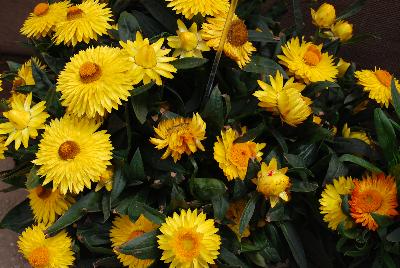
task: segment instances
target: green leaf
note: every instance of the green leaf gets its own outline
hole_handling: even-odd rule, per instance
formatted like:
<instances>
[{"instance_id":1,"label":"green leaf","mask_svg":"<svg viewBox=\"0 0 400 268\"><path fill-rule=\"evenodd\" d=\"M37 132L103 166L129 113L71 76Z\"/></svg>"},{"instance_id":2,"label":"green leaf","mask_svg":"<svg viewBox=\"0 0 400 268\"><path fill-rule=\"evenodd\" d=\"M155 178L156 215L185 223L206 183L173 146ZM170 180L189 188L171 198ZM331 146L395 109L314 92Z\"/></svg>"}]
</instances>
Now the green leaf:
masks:
<instances>
[{"instance_id":1,"label":"green leaf","mask_svg":"<svg viewBox=\"0 0 400 268\"><path fill-rule=\"evenodd\" d=\"M33 222L33 216L29 203L29 199L25 199L24 201L17 205L8 212L1 221L0 224L0 229L4 229L3 228L11 230L15 232L20 233L27 227L31 225Z\"/></svg>"},{"instance_id":2,"label":"green leaf","mask_svg":"<svg viewBox=\"0 0 400 268\"><path fill-rule=\"evenodd\" d=\"M220 180L213 178L195 178L189 180L189 185L191 193L197 198L201 200L208 201L209 201L218 196L222 195L226 192L227 188L224 183Z\"/></svg>"},{"instance_id":3,"label":"green leaf","mask_svg":"<svg viewBox=\"0 0 400 268\"><path fill-rule=\"evenodd\" d=\"M118 198L125 188L126 184L126 179L122 171L122 168L118 166L117 165L116 171L115 169L113 180L113 184L110 197L111 203L112 203Z\"/></svg>"},{"instance_id":4,"label":"green leaf","mask_svg":"<svg viewBox=\"0 0 400 268\"><path fill-rule=\"evenodd\" d=\"M129 167L129 173L126 175L128 175L130 179L135 179L140 180L145 178L144 164L143 163L142 157L140 151L140 149L138 148L132 158Z\"/></svg>"},{"instance_id":5,"label":"green leaf","mask_svg":"<svg viewBox=\"0 0 400 268\"><path fill-rule=\"evenodd\" d=\"M110 268L121 268L121 265L117 257L118 256L110 256L112 257L107 257L99 259L94 262L92 267L95 268L103 267Z\"/></svg>"},{"instance_id":6,"label":"green leaf","mask_svg":"<svg viewBox=\"0 0 400 268\"><path fill-rule=\"evenodd\" d=\"M93 192L93 191L83 196L74 204L52 225L46 230L46 234L53 234L65 228L80 219L89 212L96 212L101 211L101 192Z\"/></svg>"},{"instance_id":7,"label":"green leaf","mask_svg":"<svg viewBox=\"0 0 400 268\"><path fill-rule=\"evenodd\" d=\"M299 237L296 231L291 222L284 222L279 225L281 229L289 246L293 256L296 262L300 268L306 268L307 266L307 262L303 246Z\"/></svg>"},{"instance_id":8,"label":"green leaf","mask_svg":"<svg viewBox=\"0 0 400 268\"><path fill-rule=\"evenodd\" d=\"M64 59L62 58L57 58L52 56L47 53L41 53L42 56L46 64L55 74L59 74L63 69L66 63Z\"/></svg>"},{"instance_id":9,"label":"green leaf","mask_svg":"<svg viewBox=\"0 0 400 268\"><path fill-rule=\"evenodd\" d=\"M248 141L252 141L262 134L264 131L266 127L264 123L260 123L258 126L249 130L243 135L238 138L233 142L238 143L243 143Z\"/></svg>"},{"instance_id":10,"label":"green leaf","mask_svg":"<svg viewBox=\"0 0 400 268\"><path fill-rule=\"evenodd\" d=\"M149 220L156 224L162 224L165 220L165 215L160 212L157 210L144 203L140 202L136 200L132 200L129 205L128 210L128 214L131 219L131 220L135 221L142 214Z\"/></svg>"},{"instance_id":11,"label":"green leaf","mask_svg":"<svg viewBox=\"0 0 400 268\"><path fill-rule=\"evenodd\" d=\"M116 250L124 254L131 255L135 256L136 258L143 259L158 259L160 254L157 241L158 230L152 230L154 231L144 233L144 234L133 239L116 248Z\"/></svg>"},{"instance_id":12,"label":"green leaf","mask_svg":"<svg viewBox=\"0 0 400 268\"><path fill-rule=\"evenodd\" d=\"M217 85L213 90L208 101L205 106L202 112L201 111L201 116L207 123L207 128L215 129L219 131L223 127L224 123L224 111L223 98L219 89Z\"/></svg>"},{"instance_id":13,"label":"green leaf","mask_svg":"<svg viewBox=\"0 0 400 268\"><path fill-rule=\"evenodd\" d=\"M293 8L293 12L295 23L296 31L297 35L301 36L302 32L303 27L304 29L305 23L304 25L302 10L301 5L301 1L299 0L292 0Z\"/></svg>"},{"instance_id":14,"label":"green leaf","mask_svg":"<svg viewBox=\"0 0 400 268\"><path fill-rule=\"evenodd\" d=\"M328 90L332 88L340 88L340 85L336 83L327 81L323 81L319 82L316 82L311 84L306 87L311 90L315 93L324 90Z\"/></svg>"},{"instance_id":15,"label":"green leaf","mask_svg":"<svg viewBox=\"0 0 400 268\"><path fill-rule=\"evenodd\" d=\"M35 83L35 87L41 90L47 90L53 87L54 87L53 83L50 81L46 73L38 67L38 66L33 60L32 62L32 73Z\"/></svg>"},{"instance_id":16,"label":"green leaf","mask_svg":"<svg viewBox=\"0 0 400 268\"><path fill-rule=\"evenodd\" d=\"M388 241L393 242L400 242L400 227L398 227L398 228L394 230L390 233L386 237Z\"/></svg>"},{"instance_id":17,"label":"green leaf","mask_svg":"<svg viewBox=\"0 0 400 268\"><path fill-rule=\"evenodd\" d=\"M110 216L111 212L111 203L110 192L107 191L103 194L102 199L102 206L103 218L103 222L106 222Z\"/></svg>"},{"instance_id":18,"label":"green leaf","mask_svg":"<svg viewBox=\"0 0 400 268\"><path fill-rule=\"evenodd\" d=\"M20 68L22 65L22 64L11 61L6 61L7 64L9 68L10 72L17 73Z\"/></svg>"},{"instance_id":19,"label":"green leaf","mask_svg":"<svg viewBox=\"0 0 400 268\"><path fill-rule=\"evenodd\" d=\"M376 108L374 112L374 119L375 127L379 144L382 149L386 159L391 164L393 160L398 147L395 133L393 127L385 113L379 108Z\"/></svg>"},{"instance_id":20,"label":"green leaf","mask_svg":"<svg viewBox=\"0 0 400 268\"><path fill-rule=\"evenodd\" d=\"M248 225L253 215L255 208L255 206L259 198L259 194L258 193L254 193L252 197L250 198L245 207L241 216L240 221L239 229L239 233L242 234L245 229Z\"/></svg>"},{"instance_id":21,"label":"green leaf","mask_svg":"<svg viewBox=\"0 0 400 268\"><path fill-rule=\"evenodd\" d=\"M203 58L187 57L189 58L184 58L178 59L174 61L170 62L175 68L179 70L186 69L192 69L203 65L208 62L208 59L204 58Z\"/></svg>"},{"instance_id":22,"label":"green leaf","mask_svg":"<svg viewBox=\"0 0 400 268\"><path fill-rule=\"evenodd\" d=\"M243 262L233 253L224 247L222 246L220 250L220 255L219 253L218 259L225 263L232 266L229 267L242 268L249 268L249 266L248 266Z\"/></svg>"},{"instance_id":23,"label":"green leaf","mask_svg":"<svg viewBox=\"0 0 400 268\"><path fill-rule=\"evenodd\" d=\"M290 190L293 192L311 192L315 191L318 187L318 184L316 183L301 181L294 181L293 179L292 184Z\"/></svg>"},{"instance_id":24,"label":"green leaf","mask_svg":"<svg viewBox=\"0 0 400 268\"><path fill-rule=\"evenodd\" d=\"M392 219L391 217L384 215L382 215L372 212L371 215L376 222L378 224L379 228L384 228L389 226L394 223L393 217Z\"/></svg>"},{"instance_id":25,"label":"green leaf","mask_svg":"<svg viewBox=\"0 0 400 268\"><path fill-rule=\"evenodd\" d=\"M214 218L217 220L222 221L224 218L227 211L229 207L229 203L226 197L222 195L220 195L215 197L211 200L212 202L214 214Z\"/></svg>"},{"instance_id":26,"label":"green leaf","mask_svg":"<svg viewBox=\"0 0 400 268\"><path fill-rule=\"evenodd\" d=\"M398 89L396 88L395 81L396 80L392 79L391 84L391 94L393 102L393 106L398 117L399 119L400 117L400 95Z\"/></svg>"},{"instance_id":27,"label":"green leaf","mask_svg":"<svg viewBox=\"0 0 400 268\"><path fill-rule=\"evenodd\" d=\"M137 118L142 125L145 121L146 121L148 112L147 99L148 101L148 92L145 92L141 94L136 96L131 97L131 101L133 109Z\"/></svg>"},{"instance_id":28,"label":"green leaf","mask_svg":"<svg viewBox=\"0 0 400 268\"><path fill-rule=\"evenodd\" d=\"M140 2L155 19L159 22L171 33L175 33L177 29L177 25L175 16L171 9L167 7L165 1L155 0L141 0Z\"/></svg>"},{"instance_id":29,"label":"green leaf","mask_svg":"<svg viewBox=\"0 0 400 268\"><path fill-rule=\"evenodd\" d=\"M362 9L364 5L367 1L368 0L357 0L352 4L350 5L348 9L347 9L337 17L337 21L345 19L356 14Z\"/></svg>"},{"instance_id":30,"label":"green leaf","mask_svg":"<svg viewBox=\"0 0 400 268\"><path fill-rule=\"evenodd\" d=\"M325 183L329 183L330 182L334 179L339 177L340 176L345 176L347 173L347 169L344 165L339 159L336 155L337 154L332 154L331 157L326 175L324 181Z\"/></svg>"},{"instance_id":31,"label":"green leaf","mask_svg":"<svg viewBox=\"0 0 400 268\"><path fill-rule=\"evenodd\" d=\"M248 33L248 37L249 41L257 42L274 43L278 42L278 41L274 39L272 34L267 34L263 31L264 32L259 32L255 30L249 30Z\"/></svg>"},{"instance_id":32,"label":"green leaf","mask_svg":"<svg viewBox=\"0 0 400 268\"><path fill-rule=\"evenodd\" d=\"M155 84L154 82L149 82L151 83L148 83L144 85L137 87L131 90L131 96L136 96L146 92L152 88Z\"/></svg>"},{"instance_id":33,"label":"green leaf","mask_svg":"<svg viewBox=\"0 0 400 268\"><path fill-rule=\"evenodd\" d=\"M27 189L31 189L35 188L39 185L41 184L40 179L40 178L37 174L37 170L38 170L36 166L34 165L33 165L28 175L27 176L26 187Z\"/></svg>"},{"instance_id":34,"label":"green leaf","mask_svg":"<svg viewBox=\"0 0 400 268\"><path fill-rule=\"evenodd\" d=\"M136 18L131 14L125 11L120 14L120 16L118 20L118 31L120 40L125 42L128 40L135 41L137 31L140 31L140 27L138 22Z\"/></svg>"},{"instance_id":35,"label":"green leaf","mask_svg":"<svg viewBox=\"0 0 400 268\"><path fill-rule=\"evenodd\" d=\"M278 71L287 79L288 77L286 73L280 65L273 60L265 57L254 55L252 58L250 63L246 65L243 69L243 71L252 73L256 73L275 76L276 72Z\"/></svg>"},{"instance_id":36,"label":"green leaf","mask_svg":"<svg viewBox=\"0 0 400 268\"><path fill-rule=\"evenodd\" d=\"M344 162L351 162L365 168L366 169L372 172L378 173L382 173L383 171L369 162L357 156L352 155L348 154L345 154L340 157L339 156L339 161Z\"/></svg>"}]
</instances>

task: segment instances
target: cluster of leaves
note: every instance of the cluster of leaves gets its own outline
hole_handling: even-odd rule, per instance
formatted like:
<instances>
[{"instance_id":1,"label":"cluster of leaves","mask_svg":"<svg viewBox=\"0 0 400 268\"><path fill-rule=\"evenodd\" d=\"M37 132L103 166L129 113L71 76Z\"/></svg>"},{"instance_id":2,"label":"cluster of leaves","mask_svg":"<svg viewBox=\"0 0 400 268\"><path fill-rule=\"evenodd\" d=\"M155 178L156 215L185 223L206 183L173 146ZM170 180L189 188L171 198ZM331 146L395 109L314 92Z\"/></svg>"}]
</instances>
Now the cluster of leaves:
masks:
<instances>
[{"instance_id":1,"label":"cluster of leaves","mask_svg":"<svg viewBox=\"0 0 400 268\"><path fill-rule=\"evenodd\" d=\"M360 112L354 113L355 108L368 99L354 79L355 64L350 67L344 77L335 82L321 82L308 85L303 94L312 99L314 114L323 114L323 125L316 125L310 118L303 124L295 128L285 125L277 118L259 108L256 99L252 94L257 88L257 79L266 81L278 70L287 77L286 73L277 62L276 55L281 54L281 47L292 35L301 35L303 24L299 1L293 1L293 5L280 1L264 14L260 14L262 0L248 0L240 3L236 14L246 21L249 29L261 28L262 32L249 30L249 38L257 47L257 52L244 70L239 70L231 60L222 58L216 77L217 84L208 98L205 93L206 83L210 72L213 52L206 53L204 59L187 58L172 62L178 71L174 78L159 86L152 83L133 89L129 101L107 117L102 127L110 133L114 148L113 163L116 167L112 191L86 191L77 197L77 202L47 230L51 235L64 228L75 238L74 248L80 267L120 267L111 247L109 232L114 214L124 214L135 220L142 214L155 223L161 224L165 218L181 208L199 208L217 221L222 244L217 262L219 267L273 267L270 265L284 265L292 267L356 267L373 263L374 267L399 267L400 223L378 215L376 219L381 227L375 233L358 227L348 230L340 229L339 234L329 231L319 212L319 198L325 184L340 176L361 177L365 171L378 172L384 171L395 175L398 187L400 182L400 158L397 136L400 132L400 98L395 89L392 94L395 113L379 108L371 102ZM78 45L73 51L69 48L52 44L51 40L31 41L31 45L50 69L44 71L33 64L34 86L17 87L19 92L33 92L35 100L46 100L48 112L54 117L61 117L64 112L55 89L55 79L69 58L80 49L104 44L117 45L118 40L134 40L137 29L151 39L175 34L177 17L165 4L163 0L115 0L110 2L119 28L96 42ZM267 143L263 161L268 163L273 156L284 166L289 167L288 174L292 181L290 202L271 208L262 196L255 191L255 186L251 181L260 169L260 163L250 161L245 180L227 181L213 158L213 144L226 124L233 127L246 126L250 129L241 139ZM154 134L153 127L160 119L191 115L198 111L207 124L206 150L175 163L169 158L161 161L162 152L156 150L148 141ZM9 152L16 162L16 169L2 174L2 179L14 188L34 188L43 180L36 175L36 167L31 164L37 150L37 143L32 143L29 148ZM132 240L121 251L142 258L159 258L161 253L157 247L155 230ZM20 232L34 221L27 200L13 209L2 221L0 227ZM240 233L249 225L252 236L240 240L228 226L225 215L230 203L238 199L246 199L247 203L240 220ZM373 148L358 140L339 137L344 122L365 129L377 144ZM294 9L295 27L281 30L278 22L289 9ZM325 41L324 50L336 55L341 45L338 41ZM20 65L9 61L10 71L7 78L12 79ZM152 267L162 267L162 261L156 261ZM339 129L337 136L332 133L333 125ZM343 205L348 213L347 198Z\"/></svg>"}]
</instances>

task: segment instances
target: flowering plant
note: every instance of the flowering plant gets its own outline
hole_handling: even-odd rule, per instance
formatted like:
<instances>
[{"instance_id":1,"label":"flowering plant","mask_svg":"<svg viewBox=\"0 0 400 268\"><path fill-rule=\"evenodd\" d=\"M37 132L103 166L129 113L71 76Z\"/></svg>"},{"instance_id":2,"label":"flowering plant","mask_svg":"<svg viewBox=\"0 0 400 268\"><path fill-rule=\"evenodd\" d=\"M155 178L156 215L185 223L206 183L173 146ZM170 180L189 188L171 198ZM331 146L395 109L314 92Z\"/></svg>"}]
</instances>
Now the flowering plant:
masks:
<instances>
[{"instance_id":1,"label":"flowering plant","mask_svg":"<svg viewBox=\"0 0 400 268\"><path fill-rule=\"evenodd\" d=\"M337 17L335 7L327 3L311 9L312 23L318 28L314 37L301 36L304 24L298 1L293 1L293 6L281 1L266 12L261 12L262 0L233 1L223 0L177 0L109 1L88 0L84 1L50 1L37 4L21 28L37 55L22 65L8 61L10 69L0 77L12 86L11 98L3 101L4 110L0 128L1 154L15 159L15 169L1 173L2 180L15 187L28 189L28 198L8 213L0 226L21 233L18 243L20 251L32 267L230 267L309 267L343 267L369 265L376 267L395 267L400 265L399 254L398 188L400 180L400 156L398 144L400 109L399 83L390 72L384 69L358 70L355 65L337 57L338 50L354 41L352 24L344 20L359 11L362 1L358 1ZM292 28L280 29L279 19L292 8L296 23Z\"/></svg>"}]
</instances>

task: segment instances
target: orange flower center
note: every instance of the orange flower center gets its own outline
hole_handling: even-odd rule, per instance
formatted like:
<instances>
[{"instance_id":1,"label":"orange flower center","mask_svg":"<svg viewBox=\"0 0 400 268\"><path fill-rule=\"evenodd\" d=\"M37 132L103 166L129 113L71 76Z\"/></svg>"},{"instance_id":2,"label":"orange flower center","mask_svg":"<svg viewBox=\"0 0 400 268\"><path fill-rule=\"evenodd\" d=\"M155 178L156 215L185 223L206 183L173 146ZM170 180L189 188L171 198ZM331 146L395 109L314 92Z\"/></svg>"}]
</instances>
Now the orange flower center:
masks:
<instances>
[{"instance_id":1,"label":"orange flower center","mask_svg":"<svg viewBox=\"0 0 400 268\"><path fill-rule=\"evenodd\" d=\"M51 189L48 189L41 186L38 186L36 189L36 193L39 198L42 199L46 199L51 195L52 191Z\"/></svg>"},{"instance_id":2,"label":"orange flower center","mask_svg":"<svg viewBox=\"0 0 400 268\"><path fill-rule=\"evenodd\" d=\"M321 52L318 47L314 45L310 45L307 50L303 57L304 61L309 65L312 66L316 66L321 60L322 56Z\"/></svg>"},{"instance_id":3,"label":"orange flower center","mask_svg":"<svg viewBox=\"0 0 400 268\"><path fill-rule=\"evenodd\" d=\"M28 260L31 266L35 268L39 268L46 267L49 263L49 252L47 248L45 247L41 247L34 249L29 255Z\"/></svg>"},{"instance_id":4,"label":"orange flower center","mask_svg":"<svg viewBox=\"0 0 400 268\"><path fill-rule=\"evenodd\" d=\"M77 143L73 141L67 141L63 143L62 143L59 148L58 151L59 156L64 160L74 159L76 156L80 151L80 149Z\"/></svg>"},{"instance_id":5,"label":"orange flower center","mask_svg":"<svg viewBox=\"0 0 400 268\"><path fill-rule=\"evenodd\" d=\"M177 236L175 242L174 240L174 245L175 253L178 258L182 260L189 261L191 261L198 256L199 256L200 252L202 235L192 230L182 230Z\"/></svg>"},{"instance_id":6,"label":"orange flower center","mask_svg":"<svg viewBox=\"0 0 400 268\"><path fill-rule=\"evenodd\" d=\"M129 240L131 240L136 238L144 234L145 232L141 230L136 230L132 232L131 233L128 239Z\"/></svg>"},{"instance_id":7,"label":"orange flower center","mask_svg":"<svg viewBox=\"0 0 400 268\"><path fill-rule=\"evenodd\" d=\"M73 7L69 7L67 13L67 20L73 20L79 18L81 18L83 14L83 11L79 8L75 6L71 6Z\"/></svg>"},{"instance_id":8,"label":"orange flower center","mask_svg":"<svg viewBox=\"0 0 400 268\"><path fill-rule=\"evenodd\" d=\"M228 42L234 46L241 46L247 42L248 40L248 33L247 28L243 21L239 20L234 20L231 24L228 34Z\"/></svg>"},{"instance_id":9,"label":"orange flower center","mask_svg":"<svg viewBox=\"0 0 400 268\"><path fill-rule=\"evenodd\" d=\"M248 143L237 143L232 145L229 156L230 161L236 165L237 166L243 168L247 168L248 162L250 158L255 157L255 144L252 142Z\"/></svg>"},{"instance_id":10,"label":"orange flower center","mask_svg":"<svg viewBox=\"0 0 400 268\"><path fill-rule=\"evenodd\" d=\"M49 4L47 3L41 3L37 4L34 8L33 13L37 16L42 16L46 14L47 14L47 13L49 9Z\"/></svg>"},{"instance_id":11,"label":"orange flower center","mask_svg":"<svg viewBox=\"0 0 400 268\"><path fill-rule=\"evenodd\" d=\"M79 74L82 82L85 83L89 83L93 82L97 80L101 77L101 70L99 66L99 65L96 64L91 62L84 62L86 63L82 64L79 70Z\"/></svg>"},{"instance_id":12,"label":"orange flower center","mask_svg":"<svg viewBox=\"0 0 400 268\"><path fill-rule=\"evenodd\" d=\"M376 211L380 208L381 205L383 200L381 194L377 191L373 189L372 189L362 192L359 198L360 201L358 205L359 209L360 209L365 212L370 213Z\"/></svg>"},{"instance_id":13,"label":"orange flower center","mask_svg":"<svg viewBox=\"0 0 400 268\"><path fill-rule=\"evenodd\" d=\"M157 64L157 60L156 53L154 49L151 45L146 44L139 48L135 57L135 61L136 63L144 68L149 69L154 68Z\"/></svg>"},{"instance_id":14,"label":"orange flower center","mask_svg":"<svg viewBox=\"0 0 400 268\"><path fill-rule=\"evenodd\" d=\"M391 83L392 77L392 75L388 72L385 70L378 70L374 72L377 78L383 86L389 87Z\"/></svg>"}]
</instances>

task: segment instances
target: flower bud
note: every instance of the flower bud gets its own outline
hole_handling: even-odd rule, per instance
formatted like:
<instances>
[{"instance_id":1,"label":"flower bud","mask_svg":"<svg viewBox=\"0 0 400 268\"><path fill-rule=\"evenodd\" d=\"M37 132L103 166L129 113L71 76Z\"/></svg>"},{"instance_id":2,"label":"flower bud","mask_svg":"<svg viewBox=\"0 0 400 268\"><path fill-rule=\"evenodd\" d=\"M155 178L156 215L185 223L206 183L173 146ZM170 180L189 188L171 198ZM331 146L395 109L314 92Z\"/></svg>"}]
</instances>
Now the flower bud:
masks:
<instances>
[{"instance_id":1,"label":"flower bud","mask_svg":"<svg viewBox=\"0 0 400 268\"><path fill-rule=\"evenodd\" d=\"M323 3L316 12L314 9L311 9L311 17L312 15L313 24L319 27L320 28L328 28L335 22L336 18L335 8L331 4Z\"/></svg>"},{"instance_id":2,"label":"flower bud","mask_svg":"<svg viewBox=\"0 0 400 268\"><path fill-rule=\"evenodd\" d=\"M344 42L350 39L353 35L353 25L349 23L346 21L338 21L332 28L331 30L335 37L340 39L343 43Z\"/></svg>"},{"instance_id":3,"label":"flower bud","mask_svg":"<svg viewBox=\"0 0 400 268\"><path fill-rule=\"evenodd\" d=\"M338 73L338 77L343 77L347 71L351 64L350 63L345 61L341 58L340 57L338 64L337 63Z\"/></svg>"}]
</instances>

